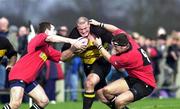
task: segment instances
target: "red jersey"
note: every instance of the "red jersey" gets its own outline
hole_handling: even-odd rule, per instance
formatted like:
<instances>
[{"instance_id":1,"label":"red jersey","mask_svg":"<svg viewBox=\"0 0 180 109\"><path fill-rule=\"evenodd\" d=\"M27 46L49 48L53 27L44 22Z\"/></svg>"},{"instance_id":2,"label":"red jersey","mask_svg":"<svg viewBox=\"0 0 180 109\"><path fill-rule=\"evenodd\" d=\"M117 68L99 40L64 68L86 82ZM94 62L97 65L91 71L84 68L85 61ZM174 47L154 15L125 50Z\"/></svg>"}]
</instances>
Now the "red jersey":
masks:
<instances>
[{"instance_id":1,"label":"red jersey","mask_svg":"<svg viewBox=\"0 0 180 109\"><path fill-rule=\"evenodd\" d=\"M154 77L152 64L151 64L150 60L147 55L145 51L133 40L131 36L124 31L120 29L118 29L113 33L114 37L116 37L115 35L122 33L126 34L130 43L131 47L132 48L128 51L118 55L112 55L109 60L109 61L114 67L118 69L121 68L125 68L125 69L128 73L130 77L137 78L143 81L147 84L153 87L156 87L155 79Z\"/></svg>"},{"instance_id":2,"label":"red jersey","mask_svg":"<svg viewBox=\"0 0 180 109\"><path fill-rule=\"evenodd\" d=\"M29 83L35 80L38 73L42 66L48 58L48 60L51 60L56 62L60 61L61 53L60 51L56 50L46 42L45 41L46 37L47 39L47 35L44 33L40 33L32 39L28 45L28 53L21 58L14 66L11 70L9 76L9 80L22 80L26 82L27 83Z\"/></svg>"}]
</instances>

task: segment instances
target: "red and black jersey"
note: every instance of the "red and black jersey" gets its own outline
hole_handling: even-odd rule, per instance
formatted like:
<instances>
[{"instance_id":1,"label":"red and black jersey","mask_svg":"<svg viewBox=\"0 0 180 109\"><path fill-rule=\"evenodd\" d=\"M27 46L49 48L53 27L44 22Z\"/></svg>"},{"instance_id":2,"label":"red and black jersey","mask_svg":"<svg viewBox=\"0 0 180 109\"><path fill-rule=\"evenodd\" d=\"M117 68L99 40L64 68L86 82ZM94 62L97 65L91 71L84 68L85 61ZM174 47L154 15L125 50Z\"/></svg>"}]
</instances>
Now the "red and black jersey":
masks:
<instances>
[{"instance_id":1,"label":"red and black jersey","mask_svg":"<svg viewBox=\"0 0 180 109\"><path fill-rule=\"evenodd\" d=\"M10 72L9 76L9 80L23 80L27 83L29 83L35 80L38 73L42 66L48 58L48 60L51 60L56 62L60 61L61 53L60 51L56 50L45 41L45 40L47 37L48 36L44 33L40 33L32 39L28 45L28 53L21 58L15 65Z\"/></svg>"},{"instance_id":2,"label":"red and black jersey","mask_svg":"<svg viewBox=\"0 0 180 109\"><path fill-rule=\"evenodd\" d=\"M139 79L143 81L147 84L153 87L156 87L156 85L154 77L152 65L149 58L148 57L145 51L141 48L139 46L132 38L131 36L124 31L120 29L118 29L112 34L115 35L116 35L122 33L126 34L130 43L131 47L131 49L126 52L122 53L123 54L113 55L111 56L109 61L112 65L118 69L121 68L125 68L125 69L128 73L130 77L138 78ZM113 36L115 37L117 36Z\"/></svg>"}]
</instances>

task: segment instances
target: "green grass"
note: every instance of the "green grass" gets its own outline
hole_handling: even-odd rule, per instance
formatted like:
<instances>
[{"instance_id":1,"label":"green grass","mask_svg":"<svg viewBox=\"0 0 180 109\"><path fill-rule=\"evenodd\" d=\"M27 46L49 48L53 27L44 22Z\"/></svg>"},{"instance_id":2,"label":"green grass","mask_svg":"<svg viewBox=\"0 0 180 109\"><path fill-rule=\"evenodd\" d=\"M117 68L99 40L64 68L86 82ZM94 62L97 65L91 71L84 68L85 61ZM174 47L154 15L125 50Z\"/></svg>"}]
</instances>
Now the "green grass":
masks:
<instances>
[{"instance_id":1,"label":"green grass","mask_svg":"<svg viewBox=\"0 0 180 109\"><path fill-rule=\"evenodd\" d=\"M129 105L127 106L131 109L180 109L180 99L151 99L147 98L149 99L145 99L132 103ZM82 109L82 102L78 101L79 102L72 102L58 103L54 105L53 104L49 104L46 109ZM110 109L107 106L99 102L94 102L92 109ZM22 104L21 108L19 109L28 109L28 104ZM2 104L0 104L0 108L2 108Z\"/></svg>"}]
</instances>

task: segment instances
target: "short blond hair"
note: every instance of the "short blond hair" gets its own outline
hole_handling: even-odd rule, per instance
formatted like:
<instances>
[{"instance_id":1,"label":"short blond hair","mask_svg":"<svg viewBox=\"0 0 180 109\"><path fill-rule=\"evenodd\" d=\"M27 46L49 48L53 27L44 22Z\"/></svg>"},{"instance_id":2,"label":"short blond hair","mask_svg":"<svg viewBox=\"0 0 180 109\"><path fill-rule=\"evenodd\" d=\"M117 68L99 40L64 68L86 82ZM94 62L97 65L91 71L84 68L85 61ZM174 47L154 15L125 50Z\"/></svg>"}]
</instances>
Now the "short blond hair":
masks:
<instances>
[{"instance_id":1,"label":"short blond hair","mask_svg":"<svg viewBox=\"0 0 180 109\"><path fill-rule=\"evenodd\" d=\"M79 17L76 22L76 25L80 25L86 23L86 22L89 23L89 21L87 17L81 16L83 17Z\"/></svg>"}]
</instances>

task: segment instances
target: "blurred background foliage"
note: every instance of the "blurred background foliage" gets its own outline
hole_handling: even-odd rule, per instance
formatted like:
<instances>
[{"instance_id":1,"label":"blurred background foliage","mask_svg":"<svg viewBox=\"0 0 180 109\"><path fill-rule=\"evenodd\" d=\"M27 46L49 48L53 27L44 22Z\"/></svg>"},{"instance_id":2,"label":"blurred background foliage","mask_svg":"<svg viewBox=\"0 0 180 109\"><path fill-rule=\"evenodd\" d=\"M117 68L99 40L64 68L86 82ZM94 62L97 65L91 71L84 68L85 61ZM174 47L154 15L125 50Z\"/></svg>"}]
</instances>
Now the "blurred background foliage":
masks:
<instances>
[{"instance_id":1,"label":"blurred background foliage","mask_svg":"<svg viewBox=\"0 0 180 109\"><path fill-rule=\"evenodd\" d=\"M35 26L42 21L49 21L53 23L57 26L62 25L66 25L71 29L75 24L76 19L80 16L84 16L98 20L103 22L115 24L117 26L130 31L136 31L148 37L155 37L157 29L161 26L165 28L169 32L175 30L179 31L180 27L180 11L178 11L180 6L180 0L0 0L0 17L5 16L10 20L10 24L13 24L18 26L26 24L30 19Z\"/></svg>"}]
</instances>

